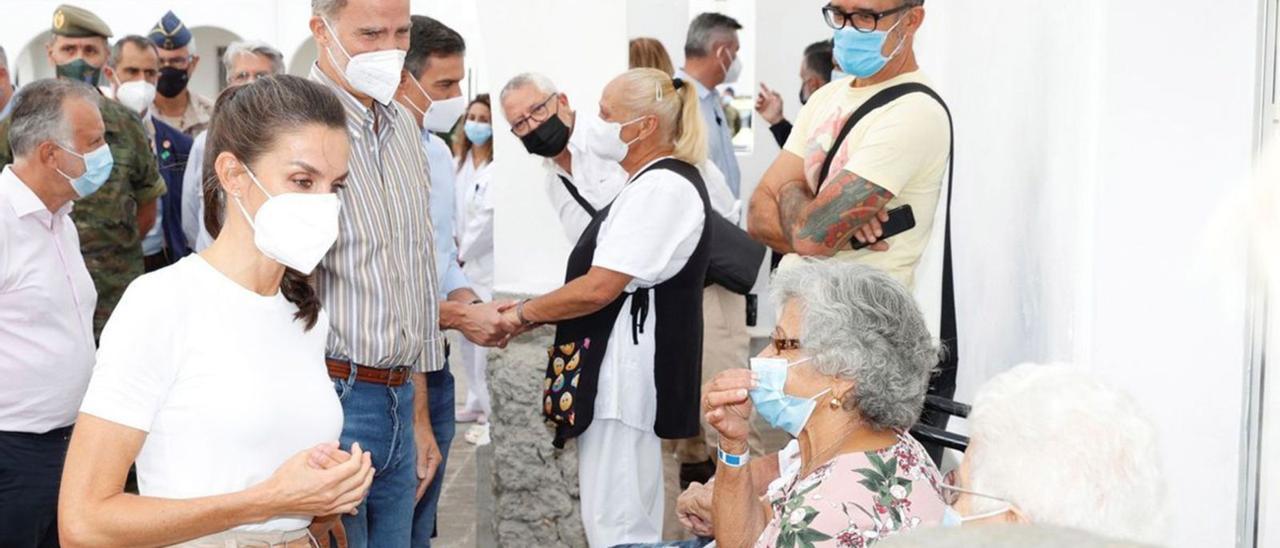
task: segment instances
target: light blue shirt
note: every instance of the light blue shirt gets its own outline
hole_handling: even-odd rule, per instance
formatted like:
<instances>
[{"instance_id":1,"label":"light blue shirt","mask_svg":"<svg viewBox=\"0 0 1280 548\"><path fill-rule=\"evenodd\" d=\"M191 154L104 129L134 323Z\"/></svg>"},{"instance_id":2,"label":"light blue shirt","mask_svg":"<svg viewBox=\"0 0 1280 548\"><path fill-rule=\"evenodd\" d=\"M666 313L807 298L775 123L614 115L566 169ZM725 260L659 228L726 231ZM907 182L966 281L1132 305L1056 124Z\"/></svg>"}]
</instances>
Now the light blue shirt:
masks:
<instances>
[{"instance_id":1,"label":"light blue shirt","mask_svg":"<svg viewBox=\"0 0 1280 548\"><path fill-rule=\"evenodd\" d=\"M458 262L458 251L454 235L455 179L454 160L447 144L439 137L423 129L422 140L428 162L429 175L431 183L430 194L430 218L434 231L437 264L436 269L441 279L440 285L442 298L446 298L453 291L471 286Z\"/></svg>"},{"instance_id":2,"label":"light blue shirt","mask_svg":"<svg viewBox=\"0 0 1280 548\"><path fill-rule=\"evenodd\" d=\"M740 183L741 175L730 132L730 128L718 95L714 89L707 88L680 68L675 76L694 85L698 94L701 113L707 126L709 158L712 162L724 175L727 183L734 197L740 198Z\"/></svg>"}]
</instances>

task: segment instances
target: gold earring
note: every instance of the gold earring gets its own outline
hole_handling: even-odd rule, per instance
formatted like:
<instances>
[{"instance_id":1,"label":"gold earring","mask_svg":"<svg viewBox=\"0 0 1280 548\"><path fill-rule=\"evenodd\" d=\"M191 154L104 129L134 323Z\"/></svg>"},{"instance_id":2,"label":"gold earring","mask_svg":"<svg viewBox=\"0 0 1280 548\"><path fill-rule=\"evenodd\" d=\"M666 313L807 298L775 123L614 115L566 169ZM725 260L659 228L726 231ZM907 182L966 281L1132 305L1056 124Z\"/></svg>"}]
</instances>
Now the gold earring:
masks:
<instances>
[{"instance_id":1,"label":"gold earring","mask_svg":"<svg viewBox=\"0 0 1280 548\"><path fill-rule=\"evenodd\" d=\"M829 404L830 409L834 411L840 409L843 403L841 399L833 396Z\"/></svg>"}]
</instances>

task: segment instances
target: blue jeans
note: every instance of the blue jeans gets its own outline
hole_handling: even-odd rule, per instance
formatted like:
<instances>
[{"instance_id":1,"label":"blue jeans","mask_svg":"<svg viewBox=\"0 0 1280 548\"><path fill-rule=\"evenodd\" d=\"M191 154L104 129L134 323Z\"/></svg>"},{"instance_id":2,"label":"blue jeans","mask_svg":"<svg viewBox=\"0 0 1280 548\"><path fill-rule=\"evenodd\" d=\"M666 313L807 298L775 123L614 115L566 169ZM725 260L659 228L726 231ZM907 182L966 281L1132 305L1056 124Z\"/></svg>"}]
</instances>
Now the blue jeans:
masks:
<instances>
[{"instance_id":1,"label":"blue jeans","mask_svg":"<svg viewBox=\"0 0 1280 548\"><path fill-rule=\"evenodd\" d=\"M0 546L7 548L36 548L57 547L59 543L57 529L57 504L61 477L72 428L66 427L43 434L0 432Z\"/></svg>"},{"instance_id":2,"label":"blue jeans","mask_svg":"<svg viewBox=\"0 0 1280 548\"><path fill-rule=\"evenodd\" d=\"M441 462L429 487L415 508L412 537L414 548L430 547L431 539L435 537L439 498L442 491L449 451L456 432L455 389L454 378L446 362L446 367L440 371L427 374L427 387L429 402L429 410L434 436L442 457Z\"/></svg>"},{"instance_id":3,"label":"blue jeans","mask_svg":"<svg viewBox=\"0 0 1280 548\"><path fill-rule=\"evenodd\" d=\"M340 440L343 450L349 450L353 442L359 442L363 450L371 451L372 463L376 470L373 482L365 501L359 506L357 516L346 515L342 517L350 548L408 548L411 544L412 521L418 480L416 470L416 446L413 429L413 384L409 382L394 388L379 384L354 381L354 371L349 379L333 381L344 412L344 425Z\"/></svg>"}]
</instances>

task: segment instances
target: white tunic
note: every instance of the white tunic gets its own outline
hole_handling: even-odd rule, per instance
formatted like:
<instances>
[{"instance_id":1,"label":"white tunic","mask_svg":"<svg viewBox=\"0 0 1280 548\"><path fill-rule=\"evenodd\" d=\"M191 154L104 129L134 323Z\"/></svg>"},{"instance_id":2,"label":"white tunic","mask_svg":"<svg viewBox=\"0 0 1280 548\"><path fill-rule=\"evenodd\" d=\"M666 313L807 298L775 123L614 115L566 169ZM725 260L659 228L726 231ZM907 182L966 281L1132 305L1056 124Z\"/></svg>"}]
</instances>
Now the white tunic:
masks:
<instances>
[{"instance_id":1,"label":"white tunic","mask_svg":"<svg viewBox=\"0 0 1280 548\"><path fill-rule=\"evenodd\" d=\"M705 218L701 199L693 185L675 172L651 171L628 183L619 194L599 232L593 265L631 276L632 280L625 289L629 294L641 288L651 288L674 277L686 264L699 242ZM651 297L649 311L641 333L634 340L630 310L631 297L627 297L612 329L608 348L603 358L595 404L595 419L616 419L635 428L652 431L656 413L656 387L654 381L655 320L660 302Z\"/></svg>"}]
</instances>

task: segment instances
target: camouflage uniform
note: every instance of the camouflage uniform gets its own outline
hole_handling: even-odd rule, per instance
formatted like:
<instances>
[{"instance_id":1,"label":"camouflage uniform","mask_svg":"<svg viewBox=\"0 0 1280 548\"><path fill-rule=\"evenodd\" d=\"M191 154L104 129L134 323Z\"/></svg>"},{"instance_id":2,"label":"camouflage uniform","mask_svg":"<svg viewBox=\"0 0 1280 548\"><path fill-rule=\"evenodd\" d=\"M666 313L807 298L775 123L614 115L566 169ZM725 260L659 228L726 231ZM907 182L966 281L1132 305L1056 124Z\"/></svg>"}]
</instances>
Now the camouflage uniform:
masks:
<instances>
[{"instance_id":1,"label":"camouflage uniform","mask_svg":"<svg viewBox=\"0 0 1280 548\"><path fill-rule=\"evenodd\" d=\"M72 216L79 234L82 254L99 295L94 320L95 339L99 334L128 284L143 273L143 260L137 215L138 205L154 201L167 191L157 167L156 160L139 117L120 103L104 98L99 107L105 127L105 136L114 160L114 166L108 179L101 189L86 198L76 200ZM13 160L8 134L10 125L8 119L0 122L0 166L11 164Z\"/></svg>"}]
</instances>

